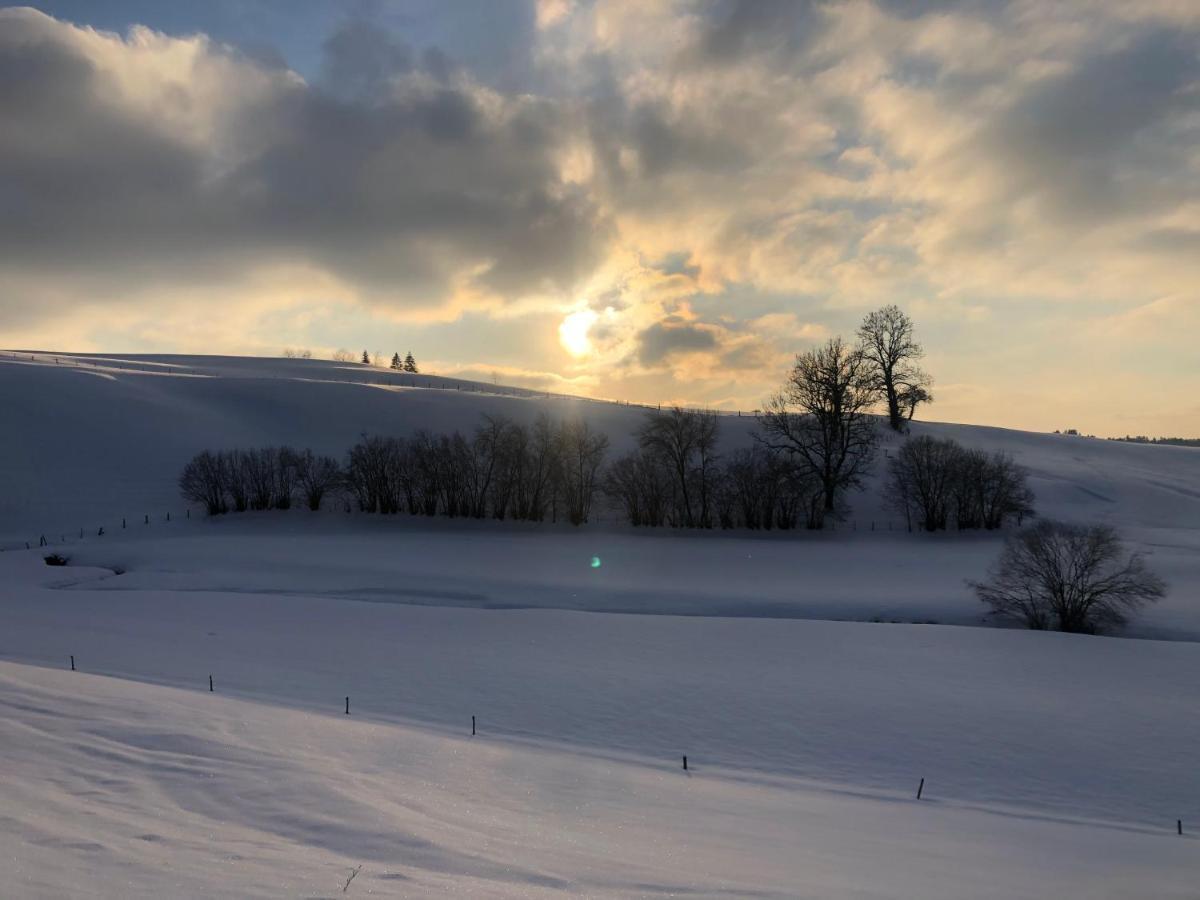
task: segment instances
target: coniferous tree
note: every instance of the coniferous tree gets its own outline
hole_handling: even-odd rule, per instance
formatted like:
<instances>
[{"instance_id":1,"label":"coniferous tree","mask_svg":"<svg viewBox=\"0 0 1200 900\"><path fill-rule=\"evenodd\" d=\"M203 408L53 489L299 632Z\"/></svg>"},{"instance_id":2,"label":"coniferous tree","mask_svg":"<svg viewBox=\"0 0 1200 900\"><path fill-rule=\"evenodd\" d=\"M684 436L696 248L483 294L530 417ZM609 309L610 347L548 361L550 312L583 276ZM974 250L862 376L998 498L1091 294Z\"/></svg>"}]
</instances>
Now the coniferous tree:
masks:
<instances>
[{"instance_id":1,"label":"coniferous tree","mask_svg":"<svg viewBox=\"0 0 1200 900\"><path fill-rule=\"evenodd\" d=\"M403 366L404 371L415 374L419 371L416 363L411 351L406 356Z\"/></svg>"},{"instance_id":2,"label":"coniferous tree","mask_svg":"<svg viewBox=\"0 0 1200 900\"><path fill-rule=\"evenodd\" d=\"M391 361L390 368L394 370L399 370L402 368L402 364L398 352L394 353Z\"/></svg>"},{"instance_id":3,"label":"coniferous tree","mask_svg":"<svg viewBox=\"0 0 1200 900\"><path fill-rule=\"evenodd\" d=\"M361 363L365 365L370 365L371 361L368 351L364 350L362 356Z\"/></svg>"}]
</instances>

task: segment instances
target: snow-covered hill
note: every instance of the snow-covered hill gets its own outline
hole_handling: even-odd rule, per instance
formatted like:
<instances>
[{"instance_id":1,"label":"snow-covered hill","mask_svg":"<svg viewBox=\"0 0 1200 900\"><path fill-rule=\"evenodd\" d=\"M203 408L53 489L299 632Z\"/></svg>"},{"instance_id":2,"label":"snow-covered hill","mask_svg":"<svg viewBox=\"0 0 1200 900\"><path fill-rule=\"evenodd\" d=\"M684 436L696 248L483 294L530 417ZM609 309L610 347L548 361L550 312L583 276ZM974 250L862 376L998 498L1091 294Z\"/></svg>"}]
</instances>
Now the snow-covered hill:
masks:
<instances>
[{"instance_id":1,"label":"snow-covered hill","mask_svg":"<svg viewBox=\"0 0 1200 900\"><path fill-rule=\"evenodd\" d=\"M581 416L610 436L615 454L625 449L644 414L643 407L547 395L521 389L317 360L179 356L84 356L37 352L0 351L0 541L109 523L115 518L182 509L175 482L184 463L200 449L287 443L339 456L364 433L405 435L417 429L471 431L484 413L530 421L542 410L559 417ZM1127 527L1200 529L1200 449L1136 445L1076 437L972 426L916 423L912 432L951 436L967 446L1006 450L1030 470L1041 515L1107 521ZM875 489L854 497L855 518L864 527L894 518L882 509ZM748 414L722 417L722 441L726 449L746 444L755 419Z\"/></svg>"},{"instance_id":2,"label":"snow-covered hill","mask_svg":"<svg viewBox=\"0 0 1200 900\"><path fill-rule=\"evenodd\" d=\"M484 413L529 421L544 411L556 417L581 416L610 436L614 455L628 448L646 409L625 404L551 396L519 389L316 360L159 356L113 357L11 352L0 359L0 547L84 539L83 557L103 562L122 522L140 527L148 514L154 527L137 531L138 538L165 537L165 517L185 513L176 485L181 466L201 449L285 443L339 456L364 433L407 435L418 429L471 431ZM658 533L655 543L610 534L623 531L612 513L584 531L626 561L623 581L562 592L554 561L572 559L570 529L543 529L537 541L521 541L531 530L512 523L499 527L516 567L512 591L479 586L498 572L491 537L474 542L481 555L459 553L452 578L461 581L459 593L485 596L497 604L721 615L769 615L975 623L981 613L962 582L979 577L998 548L998 535L899 536L900 521L882 505L878 480L887 460L884 454L865 490L852 496L853 515L836 534L753 535L743 532L705 534L707 551L693 561L692 543L681 534ZM1114 523L1171 583L1172 594L1137 625L1141 634L1200 638L1200 449L1137 445L1068 436L949 424L915 423L912 432L950 436L968 446L1007 451L1029 470L1041 516ZM442 554L400 557L360 552L358 564L385 585L404 578L413 602L420 584L443 581ZM755 419L734 414L721 416L723 449L749 444ZM160 546L119 552L129 570L145 569L173 554ZM178 565L213 572L190 547ZM413 527L402 517L363 527L390 529ZM247 526L247 516L214 524L227 531ZM891 435L882 446L886 455L900 439ZM454 522L459 535L473 526Z\"/></svg>"},{"instance_id":3,"label":"snow-covered hill","mask_svg":"<svg viewBox=\"0 0 1200 900\"><path fill-rule=\"evenodd\" d=\"M0 878L14 896L335 896L359 864L347 894L533 896L542 894L869 897L1185 897L1193 889L1200 786L1192 775L1200 642L1200 451L923 422L913 429L1011 453L1030 470L1041 515L1116 524L1171 584L1171 593L1120 639L980 628L982 613L963 580L981 575L1003 540L998 534L913 535L890 529L874 483L855 498L852 519L830 533L633 531L610 518L586 528L302 511L186 518L174 484L181 465L200 449L284 442L338 455L361 434L473 428L481 414L584 416L623 449L643 409L316 361L187 357L0 356L0 592ZM67 568L49 568L25 540L66 538ZM723 448L748 442L752 417L723 416Z\"/></svg>"}]
</instances>

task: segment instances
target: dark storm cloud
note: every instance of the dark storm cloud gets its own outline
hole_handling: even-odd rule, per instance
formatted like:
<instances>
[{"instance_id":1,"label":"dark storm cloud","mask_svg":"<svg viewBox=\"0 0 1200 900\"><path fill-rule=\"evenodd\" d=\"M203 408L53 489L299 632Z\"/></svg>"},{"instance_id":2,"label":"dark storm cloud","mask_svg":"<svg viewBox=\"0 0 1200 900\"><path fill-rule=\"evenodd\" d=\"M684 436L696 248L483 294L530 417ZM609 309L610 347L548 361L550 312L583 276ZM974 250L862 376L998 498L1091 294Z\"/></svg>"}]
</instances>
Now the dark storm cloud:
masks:
<instances>
[{"instance_id":1,"label":"dark storm cloud","mask_svg":"<svg viewBox=\"0 0 1200 900\"><path fill-rule=\"evenodd\" d=\"M588 199L561 186L553 156L564 131L560 113L548 102L490 94L465 79L447 80L453 66L435 52L415 56L394 39L351 25L329 38L323 82L313 85L212 44L198 51L216 96L189 92L206 78L189 72L176 87L164 86L153 105L128 101L99 53L120 56L130 47L114 38L82 39L75 29L30 10L2 10L0 14L0 192L8 212L0 221L0 265L25 272L100 281L132 276L143 282L170 281L185 269L192 276L280 261L315 261L372 297L437 304L472 271L470 284L511 297L547 286L567 287L596 260L606 238L603 223ZM195 112L205 125L193 132L172 122Z\"/></svg>"},{"instance_id":2,"label":"dark storm cloud","mask_svg":"<svg viewBox=\"0 0 1200 900\"><path fill-rule=\"evenodd\" d=\"M673 323L666 321L656 323L643 330L637 337L637 358L643 366L652 367L662 364L673 353L710 350L716 346L717 340L713 331L696 325L684 322Z\"/></svg>"}]
</instances>

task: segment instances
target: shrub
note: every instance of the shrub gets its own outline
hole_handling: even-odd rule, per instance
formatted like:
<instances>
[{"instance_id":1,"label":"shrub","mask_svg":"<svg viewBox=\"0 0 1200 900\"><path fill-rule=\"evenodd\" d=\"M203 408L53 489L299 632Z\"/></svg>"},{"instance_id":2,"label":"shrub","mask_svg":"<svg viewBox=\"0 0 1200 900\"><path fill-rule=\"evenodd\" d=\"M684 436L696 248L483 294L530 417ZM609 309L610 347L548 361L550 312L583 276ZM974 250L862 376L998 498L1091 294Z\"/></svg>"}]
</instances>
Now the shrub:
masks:
<instances>
[{"instance_id":1,"label":"shrub","mask_svg":"<svg viewBox=\"0 0 1200 900\"><path fill-rule=\"evenodd\" d=\"M1116 532L1107 525L1082 526L1046 520L1010 536L986 583L970 582L980 600L990 607L992 615L1015 619L1033 629L1091 633L1125 625L1130 615L1165 595L1165 582L1146 568L1139 553L1126 554Z\"/></svg>"}]
</instances>

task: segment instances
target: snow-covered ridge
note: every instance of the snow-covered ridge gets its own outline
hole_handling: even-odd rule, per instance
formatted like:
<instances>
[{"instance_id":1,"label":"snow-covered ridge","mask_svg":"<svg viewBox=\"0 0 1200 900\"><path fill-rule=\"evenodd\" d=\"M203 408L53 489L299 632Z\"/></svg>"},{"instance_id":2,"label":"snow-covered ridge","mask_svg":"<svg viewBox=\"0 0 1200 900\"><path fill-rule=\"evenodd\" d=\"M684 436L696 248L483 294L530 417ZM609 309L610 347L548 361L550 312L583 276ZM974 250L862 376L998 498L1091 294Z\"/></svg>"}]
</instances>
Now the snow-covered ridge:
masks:
<instances>
[{"instance_id":1,"label":"snow-covered ridge","mask_svg":"<svg viewBox=\"0 0 1200 900\"><path fill-rule=\"evenodd\" d=\"M420 428L441 431L474 429L483 413L529 421L544 411L556 417L580 416L610 436L613 456L627 449L646 411L640 407L320 360L193 356L89 355L0 351L0 548L21 548L42 538L80 543L70 551L101 565L117 564L107 548L121 538L166 539L166 517L172 514L175 530L186 509L176 486L182 465L200 450L285 443L339 456L364 433L406 435ZM709 549L699 559L664 531L646 546L647 531L628 533L611 514L583 531L601 535L626 562L627 583L596 596L588 584L566 593L558 588L574 576L553 575L552 559L571 559L571 539L562 529L529 529L514 523L416 523L405 516L366 523L383 542L394 529L448 528L459 535L484 526L505 533L525 579L494 597L492 540L476 539L477 557L464 556L454 568L465 593L491 597L486 603L652 612L977 623L981 612L964 587L966 578L979 578L998 549L997 535L901 536L898 516L882 505L878 478L900 437L888 435L867 490L852 496L853 514L832 537L803 534L764 536L743 532L705 534ZM1170 583L1172 593L1140 622L1138 633L1164 637L1200 638L1200 604L1193 599L1200 580L1200 450L954 424L914 423L912 432L951 436L964 445L1008 452L1029 470L1039 515L1116 525ZM366 541L355 555L381 586L414 571L431 585L444 575L417 556L382 563ZM309 522L303 513L279 520L248 513L214 525L226 531L257 527L279 534L286 521ZM723 450L749 443L755 419L732 415L721 418ZM165 548L149 546L120 553L134 567L174 555ZM345 516L322 512L323 527L346 528ZM795 566L804 566L806 590L797 592ZM179 564L208 572L188 551ZM191 527L202 527L195 509Z\"/></svg>"},{"instance_id":2,"label":"snow-covered ridge","mask_svg":"<svg viewBox=\"0 0 1200 900\"><path fill-rule=\"evenodd\" d=\"M614 453L626 448L645 411L642 407L330 361L208 356L66 354L41 351L0 351L0 473L0 542L79 527L91 529L120 517L182 509L175 482L184 462L201 449L286 443L340 456L363 433L406 434L419 428L470 431L484 413L530 420L543 409L557 416L581 416L610 435ZM912 432L951 436L967 446L1005 450L1030 470L1040 514L1143 528L1200 528L1200 449L1148 446L976 426L916 423ZM730 448L747 442L755 420L748 414L722 417L722 443ZM874 490L854 497L855 517L864 527L889 520Z\"/></svg>"}]
</instances>

